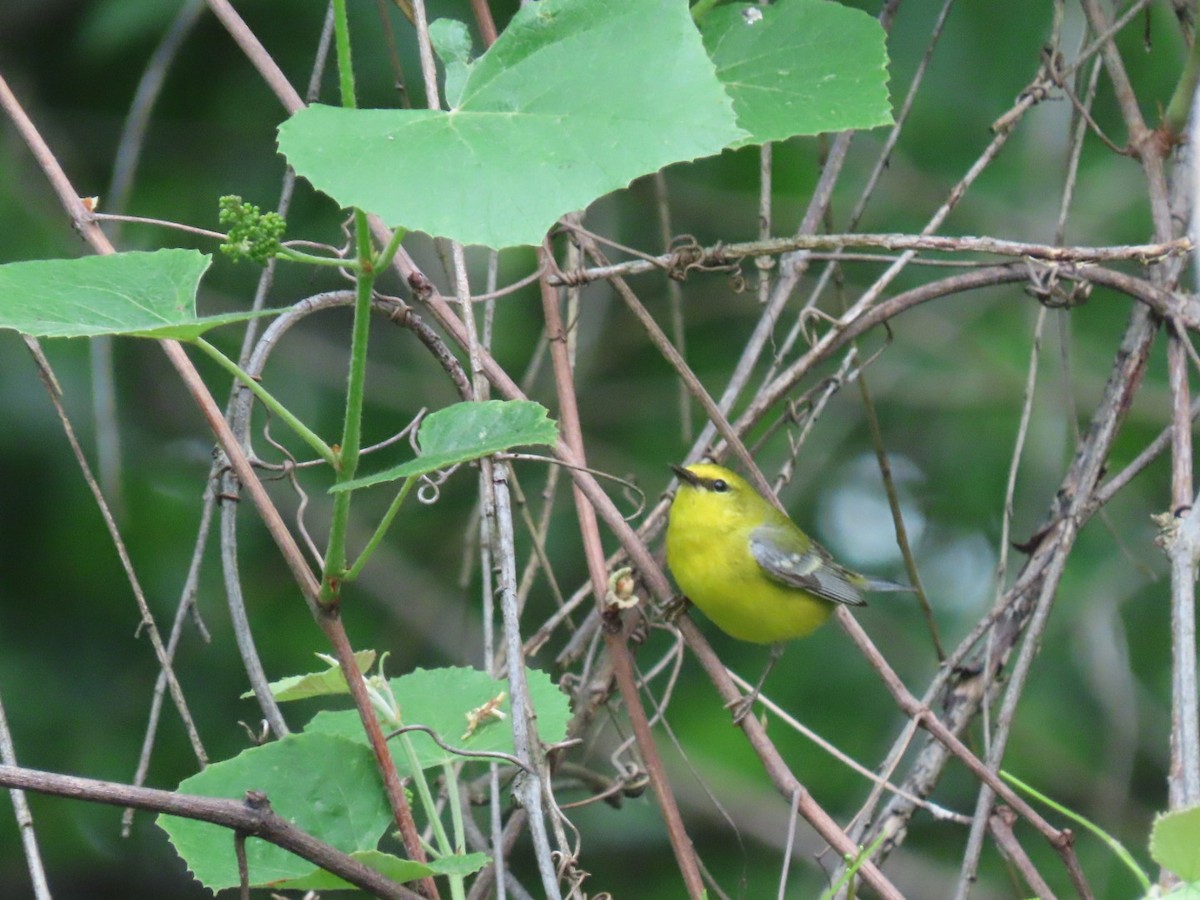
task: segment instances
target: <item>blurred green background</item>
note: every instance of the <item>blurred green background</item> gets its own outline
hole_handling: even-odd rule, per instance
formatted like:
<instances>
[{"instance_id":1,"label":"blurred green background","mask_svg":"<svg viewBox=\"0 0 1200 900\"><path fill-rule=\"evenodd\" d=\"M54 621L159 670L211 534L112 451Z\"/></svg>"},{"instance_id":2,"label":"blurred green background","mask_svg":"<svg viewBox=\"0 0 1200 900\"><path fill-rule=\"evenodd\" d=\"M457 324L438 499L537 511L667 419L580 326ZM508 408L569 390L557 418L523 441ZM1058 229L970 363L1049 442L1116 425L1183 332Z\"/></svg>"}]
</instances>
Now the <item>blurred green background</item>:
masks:
<instances>
[{"instance_id":1,"label":"blurred green background","mask_svg":"<svg viewBox=\"0 0 1200 900\"><path fill-rule=\"evenodd\" d=\"M0 472L0 688L21 763L36 768L128 782L137 762L157 667L111 544L20 337L0 332ZM1150 517L1168 504L1169 473L1161 460L1136 479L1080 537L1014 731L1006 767L1123 839L1142 861L1151 815L1165 806L1170 686L1167 587ZM894 341L868 373L920 565L947 645L953 646L992 603L1004 495L1038 308L1018 285L927 304L894 321ZM0 68L82 193L106 198L123 121L148 58L181 5L167 0L10 0L0 5ZM213 17L202 13L173 63L147 132L127 212L216 228L216 197L235 192L267 209L277 201L284 166L273 145L282 110ZM1052 22L1048 4L1024 1L960 5L951 14L906 128L860 231L918 231L991 138L989 128L1033 78ZM153 343L118 339L113 346L121 453L120 527L161 628L169 625L191 555L213 440ZM434 505L409 504L381 557L352 594L345 622L356 644L391 651L393 668L481 662L477 565L463 585L475 479L464 471L445 485ZM677 747L659 732L693 840L725 891L747 897L774 895L787 812L694 661L687 659L668 714ZM590 464L638 483L653 501L691 442L681 432L676 380L614 295L601 285L583 293L578 379ZM1041 520L1102 386L1129 310L1129 300L1098 288L1084 307L1050 315L1015 499L1013 539L1025 540ZM842 560L885 576L900 573L858 390L836 395L804 446L784 503ZM119 810L30 797L56 898L203 896L151 820L138 816L131 839L119 837ZM879 759L904 723L880 684L836 627L789 647L766 690L797 717L869 766ZM1052 241L1065 168L1070 104L1054 99L1035 107L941 232ZM212 643L188 629L177 668L212 759L236 754L257 718L231 638L213 541L208 543L198 602ZM656 810L644 799L576 810L589 889L626 897L683 896ZM274 549L247 509L240 555L251 617L270 677L308 670L323 643ZM758 154L751 148L667 171L674 230L707 243L755 236ZM340 428L349 314L318 315L280 345L265 374L272 389L325 436ZM0 126L0 262L85 254L13 127ZM1076 244L1140 243L1151 235L1139 165L1087 139L1066 239ZM372 339L366 440L385 439L418 413L456 399L443 374L410 334L379 321ZM737 294L723 275L694 275L683 286L688 358L711 392L719 394L759 314L753 291ZM1120 37L1144 114L1152 119L1170 97L1185 51L1168 4L1156 4ZM941 897L956 876L966 832L921 815L887 871L911 897ZM306 84L324 4L247 2L237 7L295 85ZM914 692L920 694L936 663L919 611L905 600L879 599L858 617ZM870 785L775 722L770 735L822 805L847 821ZM651 253L659 247L652 184L646 179L592 206L591 229ZM776 234L796 227L817 176L822 143L808 138L775 148ZM350 3L363 105L398 102L376 4ZM96 436L87 341L46 342L75 427L94 458ZM1108 466L1115 472L1169 422L1161 346ZM902 4L889 40L893 103L902 99L928 43L934 4ZM541 307L527 291L499 304L495 356L519 376L537 345ZM586 577L568 494L560 488L549 549L558 582L571 591ZM168 789L196 769L177 716L167 708L148 782ZM246 305L259 271L218 257L202 288L202 312ZM341 212L301 183L289 217L289 236L339 243ZM832 229L842 225L887 134L860 134L834 203ZM1078 850L1099 897L1132 897L1137 885L1093 839L1081 838ZM14 822L0 825L0 897L30 895ZM815 838L802 824L790 897L816 897L832 858L808 864ZM123 226L120 249L191 246L214 253L214 243L146 225ZM289 267L275 282L274 306L342 284L336 276ZM765 662L765 649L737 644L703 623L726 662L752 680ZM969 814L976 785L953 765L933 799ZM990 850L976 897L1025 896ZM388 13L409 84L419 85L411 31L393 8ZM661 323L669 317L665 279L642 275L633 285ZM1124 129L1103 78L1094 118L1120 144ZM601 768L621 724L610 720L580 758ZM1036 836L1019 833L1058 891L1065 877ZM308 474L309 524L321 535L323 479ZM536 513L544 468L524 463L517 473ZM513 251L502 256L501 282L527 274L532 255ZM415 234L406 244L428 273L442 272L428 241ZM543 582L525 614L531 631L554 607ZM883 267L848 266L846 292L853 298ZM768 473L787 458L782 431L758 455ZM466 3L432 3L431 15L469 19ZM530 394L556 409L545 365ZM942 271L911 267L894 289L915 285ZM1069 8L1064 46L1077 47L1082 17ZM198 358L217 398L227 396L225 377ZM638 658L648 666L668 644L657 632ZM374 469L406 457L405 448L391 448L369 463ZM554 641L532 662L553 671ZM233 354L241 338L226 328L217 338ZM271 489L287 510L295 495L282 483ZM362 502L360 524L387 497ZM485 257L474 250L471 260L480 285Z\"/></svg>"}]
</instances>

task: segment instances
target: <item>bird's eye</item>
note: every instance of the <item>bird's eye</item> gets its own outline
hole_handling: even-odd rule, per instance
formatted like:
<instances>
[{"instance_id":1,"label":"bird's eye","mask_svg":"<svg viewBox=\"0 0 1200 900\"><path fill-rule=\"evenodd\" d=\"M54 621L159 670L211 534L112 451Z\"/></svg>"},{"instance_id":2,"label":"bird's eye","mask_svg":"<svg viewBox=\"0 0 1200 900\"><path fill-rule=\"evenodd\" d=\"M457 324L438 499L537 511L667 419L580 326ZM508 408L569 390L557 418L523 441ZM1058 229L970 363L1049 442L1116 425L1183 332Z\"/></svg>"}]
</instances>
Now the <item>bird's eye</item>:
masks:
<instances>
[{"instance_id":1,"label":"bird's eye","mask_svg":"<svg viewBox=\"0 0 1200 900\"><path fill-rule=\"evenodd\" d=\"M713 491L720 493L728 492L729 488L727 482L722 479L715 479L711 484Z\"/></svg>"}]
</instances>

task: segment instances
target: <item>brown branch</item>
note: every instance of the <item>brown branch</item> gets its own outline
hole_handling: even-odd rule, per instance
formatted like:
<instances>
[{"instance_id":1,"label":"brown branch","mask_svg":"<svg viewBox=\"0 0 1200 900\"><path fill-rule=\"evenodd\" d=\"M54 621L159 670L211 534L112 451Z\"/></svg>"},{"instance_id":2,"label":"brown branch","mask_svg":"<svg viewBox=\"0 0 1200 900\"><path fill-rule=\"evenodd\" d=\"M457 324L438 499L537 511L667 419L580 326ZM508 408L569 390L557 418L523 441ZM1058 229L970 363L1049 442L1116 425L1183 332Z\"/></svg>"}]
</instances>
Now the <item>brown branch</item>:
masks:
<instances>
[{"instance_id":1,"label":"brown branch","mask_svg":"<svg viewBox=\"0 0 1200 900\"><path fill-rule=\"evenodd\" d=\"M274 813L266 796L256 792L248 792L243 800L208 797L127 785L0 764L0 785L48 795L150 811L211 823L261 839L292 853L379 897L403 900L419 900L419 895L394 882L342 852L299 829Z\"/></svg>"},{"instance_id":2,"label":"brown branch","mask_svg":"<svg viewBox=\"0 0 1200 900\"><path fill-rule=\"evenodd\" d=\"M640 700L625 633L618 617L602 632L613 667L613 672L626 707L651 784L663 816L672 848L689 896L697 900L706 894L696 856L671 789ZM584 447L564 326L559 312L557 291L544 278L541 282L542 303L559 401L563 443L573 450L578 464L585 465ZM577 482L574 492L576 508L597 607L606 615L607 576L595 509ZM542 249L546 263L551 259L548 249Z\"/></svg>"},{"instance_id":3,"label":"brown branch","mask_svg":"<svg viewBox=\"0 0 1200 900\"><path fill-rule=\"evenodd\" d=\"M471 0L471 7L481 34L485 48L494 44L498 36L496 26L488 4L488 0Z\"/></svg>"},{"instance_id":4,"label":"brown branch","mask_svg":"<svg viewBox=\"0 0 1200 900\"><path fill-rule=\"evenodd\" d=\"M1122 261L1146 262L1172 256L1183 257L1192 251L1191 240L1186 237L1145 245L1085 246L1066 246L1013 241L990 237L889 234L846 233L842 234L804 234L783 238L736 243L721 243L703 248L691 245L658 256L560 273L551 278L551 284L579 284L663 270L674 277L682 278L692 271L721 270L744 259L805 250L841 250L847 248L871 248L892 251L927 251L943 253L968 253L1056 262L1091 263Z\"/></svg>"},{"instance_id":5,"label":"brown branch","mask_svg":"<svg viewBox=\"0 0 1200 900\"><path fill-rule=\"evenodd\" d=\"M228 0L206 0L209 7L259 73L267 85L274 93L289 114L297 111L305 105L301 97L268 52Z\"/></svg>"},{"instance_id":6,"label":"brown branch","mask_svg":"<svg viewBox=\"0 0 1200 900\"><path fill-rule=\"evenodd\" d=\"M1019 843L1012 829L1017 819L1016 813L1006 807L998 807L989 818L989 828L1002 854L1015 867L1030 889L1039 900L1056 900L1056 896Z\"/></svg>"},{"instance_id":7,"label":"brown branch","mask_svg":"<svg viewBox=\"0 0 1200 900\"><path fill-rule=\"evenodd\" d=\"M820 363L831 357L854 338L914 307L932 300L984 288L1028 281L1031 272L1025 264L1011 263L1006 265L974 270L934 281L886 299L856 316L840 320L802 357L778 375L775 380L761 391L734 424L734 429L740 434L755 426L770 408L780 402ZM1058 264L1055 268L1059 277L1102 285L1112 288L1144 304L1162 317L1175 319L1189 329L1200 330L1200 305L1192 298L1165 290L1141 279L1101 267Z\"/></svg>"}]
</instances>

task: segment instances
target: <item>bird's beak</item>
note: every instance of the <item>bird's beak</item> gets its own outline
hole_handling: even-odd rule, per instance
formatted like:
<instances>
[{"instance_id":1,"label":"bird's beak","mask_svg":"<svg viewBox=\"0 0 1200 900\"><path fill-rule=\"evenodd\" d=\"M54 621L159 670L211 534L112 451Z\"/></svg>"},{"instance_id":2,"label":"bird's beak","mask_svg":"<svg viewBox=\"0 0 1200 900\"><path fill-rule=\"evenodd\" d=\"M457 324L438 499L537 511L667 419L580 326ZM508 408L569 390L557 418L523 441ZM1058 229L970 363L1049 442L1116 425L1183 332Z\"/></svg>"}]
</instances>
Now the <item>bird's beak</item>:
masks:
<instances>
[{"instance_id":1,"label":"bird's beak","mask_svg":"<svg viewBox=\"0 0 1200 900\"><path fill-rule=\"evenodd\" d=\"M682 482L697 486L700 482L698 477L686 468L671 463L670 467L676 475Z\"/></svg>"}]
</instances>

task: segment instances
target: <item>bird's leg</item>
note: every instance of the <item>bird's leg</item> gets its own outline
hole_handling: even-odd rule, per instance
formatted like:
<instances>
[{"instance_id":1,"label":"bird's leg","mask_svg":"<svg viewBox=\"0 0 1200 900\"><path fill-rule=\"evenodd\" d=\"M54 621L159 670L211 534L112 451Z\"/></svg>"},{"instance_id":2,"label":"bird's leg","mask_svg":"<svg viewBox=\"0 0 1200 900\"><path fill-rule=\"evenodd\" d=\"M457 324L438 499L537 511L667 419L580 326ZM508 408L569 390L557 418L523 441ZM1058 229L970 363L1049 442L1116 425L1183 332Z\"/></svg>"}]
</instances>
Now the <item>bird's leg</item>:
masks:
<instances>
[{"instance_id":1,"label":"bird's leg","mask_svg":"<svg viewBox=\"0 0 1200 900\"><path fill-rule=\"evenodd\" d=\"M751 710L758 698L766 679L783 652L784 644L781 642L771 645L770 655L765 669L750 693L737 700L726 705L733 713L733 724L737 725Z\"/></svg>"},{"instance_id":2,"label":"bird's leg","mask_svg":"<svg viewBox=\"0 0 1200 900\"><path fill-rule=\"evenodd\" d=\"M688 608L692 605L690 600L681 593L673 596L662 608L664 620L668 623L673 623L677 618L685 613Z\"/></svg>"}]
</instances>

